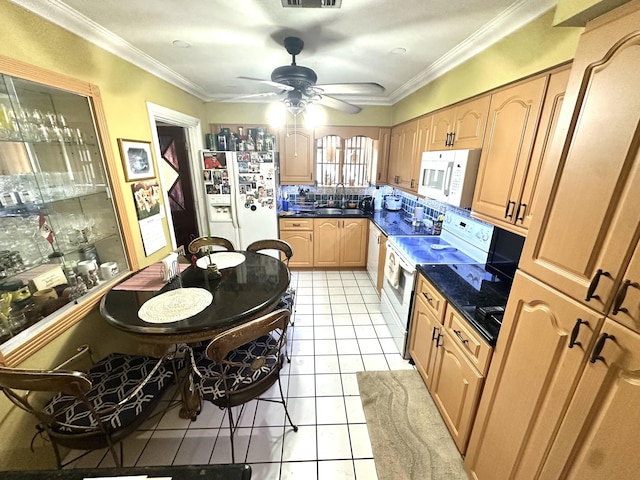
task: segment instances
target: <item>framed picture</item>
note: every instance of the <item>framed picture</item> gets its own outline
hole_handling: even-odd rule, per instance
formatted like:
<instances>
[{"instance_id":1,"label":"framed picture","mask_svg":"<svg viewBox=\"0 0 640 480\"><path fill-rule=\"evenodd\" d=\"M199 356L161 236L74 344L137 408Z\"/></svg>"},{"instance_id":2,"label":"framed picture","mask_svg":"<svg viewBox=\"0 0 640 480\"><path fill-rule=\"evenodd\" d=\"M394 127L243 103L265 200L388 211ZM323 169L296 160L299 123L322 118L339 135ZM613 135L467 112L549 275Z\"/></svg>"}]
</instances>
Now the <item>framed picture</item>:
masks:
<instances>
[{"instance_id":1,"label":"framed picture","mask_svg":"<svg viewBox=\"0 0 640 480\"><path fill-rule=\"evenodd\" d=\"M126 182L153 178L155 176L150 142L132 140L119 138L118 142L123 163Z\"/></svg>"}]
</instances>

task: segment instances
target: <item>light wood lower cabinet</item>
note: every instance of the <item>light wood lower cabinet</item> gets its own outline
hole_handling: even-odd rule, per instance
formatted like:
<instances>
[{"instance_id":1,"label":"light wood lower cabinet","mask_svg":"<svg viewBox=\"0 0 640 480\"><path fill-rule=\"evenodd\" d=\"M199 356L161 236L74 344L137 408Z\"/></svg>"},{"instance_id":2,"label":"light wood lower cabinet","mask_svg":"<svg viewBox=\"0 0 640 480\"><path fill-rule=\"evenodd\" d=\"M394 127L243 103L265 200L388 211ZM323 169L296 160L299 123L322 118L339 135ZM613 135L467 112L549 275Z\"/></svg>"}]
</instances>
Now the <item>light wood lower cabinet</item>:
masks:
<instances>
[{"instance_id":1,"label":"light wood lower cabinet","mask_svg":"<svg viewBox=\"0 0 640 480\"><path fill-rule=\"evenodd\" d=\"M294 254L290 260L289 267L311 267L314 265L313 248L313 219L280 219L280 238L288 243L292 246Z\"/></svg>"},{"instance_id":2,"label":"light wood lower cabinet","mask_svg":"<svg viewBox=\"0 0 640 480\"><path fill-rule=\"evenodd\" d=\"M358 267L365 267L367 259L368 219L364 218L352 218L348 219L334 218L315 218L314 223L314 266L337 267L341 266Z\"/></svg>"},{"instance_id":3,"label":"light wood lower cabinet","mask_svg":"<svg viewBox=\"0 0 640 480\"><path fill-rule=\"evenodd\" d=\"M409 341L409 351L417 369L431 394L460 452L465 452L479 399L485 373L488 368L492 350L466 322L462 317L437 291L424 277L420 275L415 294Z\"/></svg>"}]
</instances>

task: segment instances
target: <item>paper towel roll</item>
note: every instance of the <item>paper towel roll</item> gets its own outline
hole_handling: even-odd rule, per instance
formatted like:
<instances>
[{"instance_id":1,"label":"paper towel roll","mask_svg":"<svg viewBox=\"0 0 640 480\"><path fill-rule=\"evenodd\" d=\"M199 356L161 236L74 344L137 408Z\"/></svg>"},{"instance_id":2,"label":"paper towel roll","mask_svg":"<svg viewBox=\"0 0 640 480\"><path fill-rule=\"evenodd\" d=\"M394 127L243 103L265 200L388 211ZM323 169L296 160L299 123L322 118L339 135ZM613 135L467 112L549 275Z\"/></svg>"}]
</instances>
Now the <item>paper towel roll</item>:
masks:
<instances>
[{"instance_id":1,"label":"paper towel roll","mask_svg":"<svg viewBox=\"0 0 640 480\"><path fill-rule=\"evenodd\" d=\"M424 217L424 207L415 207L414 210L414 216L416 220L422 220Z\"/></svg>"},{"instance_id":2,"label":"paper towel roll","mask_svg":"<svg viewBox=\"0 0 640 480\"><path fill-rule=\"evenodd\" d=\"M168 281L177 275L178 271L178 254L174 252L165 257L162 261L162 277L163 281Z\"/></svg>"}]
</instances>

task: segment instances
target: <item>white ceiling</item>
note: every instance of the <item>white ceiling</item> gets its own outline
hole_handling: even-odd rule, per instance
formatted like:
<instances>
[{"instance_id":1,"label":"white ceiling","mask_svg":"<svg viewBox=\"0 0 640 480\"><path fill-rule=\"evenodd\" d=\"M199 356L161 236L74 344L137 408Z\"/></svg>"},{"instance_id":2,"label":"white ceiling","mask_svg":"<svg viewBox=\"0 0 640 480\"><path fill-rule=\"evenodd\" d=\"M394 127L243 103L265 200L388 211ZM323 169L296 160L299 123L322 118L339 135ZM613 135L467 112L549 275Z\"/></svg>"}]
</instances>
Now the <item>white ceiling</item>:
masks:
<instances>
[{"instance_id":1,"label":"white ceiling","mask_svg":"<svg viewBox=\"0 0 640 480\"><path fill-rule=\"evenodd\" d=\"M273 68L292 63L282 44L284 37L294 35L304 39L305 46L296 63L316 70L319 83L375 82L385 87L385 93L367 96L335 96L359 105L391 105L553 7L558 0L343 0L340 9L283 8L281 0L146 0L11 0L16 3L189 92L206 101L224 101L248 94L274 91L274 87L238 78L242 76L269 79ZM176 40L190 44L187 49L173 45ZM393 49L406 49L405 54L393 54Z\"/></svg>"}]
</instances>

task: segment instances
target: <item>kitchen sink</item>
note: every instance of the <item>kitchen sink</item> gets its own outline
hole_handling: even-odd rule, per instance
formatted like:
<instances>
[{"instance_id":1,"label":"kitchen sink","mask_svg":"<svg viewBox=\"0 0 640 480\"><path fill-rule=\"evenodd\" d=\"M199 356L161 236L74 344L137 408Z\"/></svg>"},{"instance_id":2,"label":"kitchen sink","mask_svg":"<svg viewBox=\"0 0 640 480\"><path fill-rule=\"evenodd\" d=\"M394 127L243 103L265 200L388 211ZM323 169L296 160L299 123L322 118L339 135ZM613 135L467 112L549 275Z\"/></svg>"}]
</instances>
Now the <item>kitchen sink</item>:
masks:
<instances>
[{"instance_id":1,"label":"kitchen sink","mask_svg":"<svg viewBox=\"0 0 640 480\"><path fill-rule=\"evenodd\" d=\"M363 213L363 211L357 208L346 208L348 209L343 209L343 215L362 215Z\"/></svg>"},{"instance_id":2,"label":"kitchen sink","mask_svg":"<svg viewBox=\"0 0 640 480\"><path fill-rule=\"evenodd\" d=\"M316 208L314 212L317 215L342 215L343 213L343 209L337 208Z\"/></svg>"}]
</instances>

